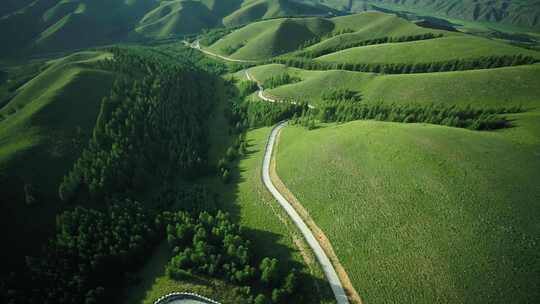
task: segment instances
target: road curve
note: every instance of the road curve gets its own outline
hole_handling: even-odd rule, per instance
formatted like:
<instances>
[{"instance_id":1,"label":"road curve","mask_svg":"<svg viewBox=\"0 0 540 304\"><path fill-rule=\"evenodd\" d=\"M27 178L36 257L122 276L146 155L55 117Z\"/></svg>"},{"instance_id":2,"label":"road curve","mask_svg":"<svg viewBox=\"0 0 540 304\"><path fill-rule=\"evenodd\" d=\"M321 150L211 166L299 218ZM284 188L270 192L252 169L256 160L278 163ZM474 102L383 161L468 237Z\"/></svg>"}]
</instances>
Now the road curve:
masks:
<instances>
[{"instance_id":1,"label":"road curve","mask_svg":"<svg viewBox=\"0 0 540 304\"><path fill-rule=\"evenodd\" d=\"M270 165L276 138L281 129L287 125L288 121L284 121L275 126L272 130L267 143L263 161L262 176L263 182L265 186L284 209L299 229L316 256L331 287L338 304L349 304L347 296L336 272L331 262L309 228L289 202L284 198L271 181L270 174Z\"/></svg>"}]
</instances>

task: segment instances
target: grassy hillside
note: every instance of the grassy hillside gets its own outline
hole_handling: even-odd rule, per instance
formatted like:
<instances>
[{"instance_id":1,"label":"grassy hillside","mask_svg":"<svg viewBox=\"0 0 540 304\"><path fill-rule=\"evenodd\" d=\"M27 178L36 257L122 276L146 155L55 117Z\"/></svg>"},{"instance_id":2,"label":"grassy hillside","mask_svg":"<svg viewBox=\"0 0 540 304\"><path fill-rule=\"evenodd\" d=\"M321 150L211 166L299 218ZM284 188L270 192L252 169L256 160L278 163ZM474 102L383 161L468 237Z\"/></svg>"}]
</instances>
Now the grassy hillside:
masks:
<instances>
[{"instance_id":1,"label":"grassy hillside","mask_svg":"<svg viewBox=\"0 0 540 304\"><path fill-rule=\"evenodd\" d=\"M536 219L540 216L538 179L540 170L538 151L540 144L540 115L536 112L514 115L517 127L500 132L477 132L441 126L360 121L339 125L324 125L319 129L311 131L296 127L288 127L283 131L277 154L277 170L280 177L309 212L317 224L324 230L353 283L367 303L529 303L538 301L539 239L540 225Z\"/></svg>"},{"instance_id":2,"label":"grassy hillside","mask_svg":"<svg viewBox=\"0 0 540 304\"><path fill-rule=\"evenodd\" d=\"M263 19L286 16L297 16L304 15L315 16L320 15L324 16L330 13L337 14L337 11L326 6L315 3L312 1L294 1L272 0L246 0L239 9L235 11L231 14L223 18L223 24L227 26L234 26L244 24L258 20Z\"/></svg>"},{"instance_id":3,"label":"grassy hillside","mask_svg":"<svg viewBox=\"0 0 540 304\"><path fill-rule=\"evenodd\" d=\"M280 97L289 97L297 99L306 99L315 104L320 100L322 94L329 88L345 88L359 92L365 102L408 103L442 103L446 104L500 106L515 104L527 107L537 107L540 92L537 83L540 78L540 65L533 65L493 69L435 73L388 75L337 70L325 71L309 71L293 68L288 68L283 65L274 64L259 66L248 70L258 81L264 81L270 77L286 73L301 78L301 82L280 86L267 92ZM243 73L238 73L236 77L244 77Z\"/></svg>"},{"instance_id":4,"label":"grassy hillside","mask_svg":"<svg viewBox=\"0 0 540 304\"><path fill-rule=\"evenodd\" d=\"M425 63L445 61L457 59L469 59L487 56L498 56L522 54L540 58L540 54L538 52L516 47L503 43L487 39L471 36L460 35L452 37L445 37L434 39L399 43L395 44L384 44L374 45L352 48L319 57L316 59L325 62L362 63Z\"/></svg>"},{"instance_id":5,"label":"grassy hillside","mask_svg":"<svg viewBox=\"0 0 540 304\"><path fill-rule=\"evenodd\" d=\"M214 52L230 56L237 59L263 59L297 50L307 44L313 44L305 50L318 50L332 48L347 43L385 37L398 37L442 32L437 30L422 28L397 16L376 12L368 12L360 14L330 18L295 18L277 19L253 23L239 29L227 35L210 47ZM313 43L321 39L320 43Z\"/></svg>"},{"instance_id":6,"label":"grassy hillside","mask_svg":"<svg viewBox=\"0 0 540 304\"><path fill-rule=\"evenodd\" d=\"M398 10L415 12L421 14L432 14L466 20L491 23L517 27L528 28L534 30L540 29L540 3L533 1L521 0L507 1L503 0L493 1L476 1L468 0L464 1L450 0L422 1L402 0L397 1L381 0L353 0L351 9L354 11L361 11L368 7L375 7ZM328 5L336 0L328 0Z\"/></svg>"},{"instance_id":7,"label":"grassy hillside","mask_svg":"<svg viewBox=\"0 0 540 304\"><path fill-rule=\"evenodd\" d=\"M241 28L224 37L212 45L210 49L215 52L239 59L262 59L271 57L298 49L305 42L314 38L332 31L335 25L329 20L322 18L281 18L257 22Z\"/></svg>"},{"instance_id":8,"label":"grassy hillside","mask_svg":"<svg viewBox=\"0 0 540 304\"><path fill-rule=\"evenodd\" d=\"M428 33L444 33L447 35L452 35L452 33L426 28L420 27L406 20L390 14L384 14L376 12L367 12L365 13L333 18L332 20L336 26L336 30L349 29L357 30L352 33L347 33L330 38L305 49L315 51L328 49L332 49L351 42L386 37L393 37L410 36Z\"/></svg>"},{"instance_id":9,"label":"grassy hillside","mask_svg":"<svg viewBox=\"0 0 540 304\"><path fill-rule=\"evenodd\" d=\"M27 253L39 246L30 242L19 242L11 238L41 239L53 229L54 215L61 206L51 203L58 201L56 189L63 175L67 172L87 141L94 126L102 97L109 93L114 77L111 73L96 68L94 63L111 55L99 52L83 52L50 62L46 69L19 89L16 96L6 105L0 109L0 187L3 194L1 220L5 232L15 228L19 235L6 235L2 241L13 244L10 249L2 251L14 265L23 257L17 253L21 250ZM25 205L25 184L32 185L37 202L32 205ZM28 215L21 218L21 214Z\"/></svg>"},{"instance_id":10,"label":"grassy hillside","mask_svg":"<svg viewBox=\"0 0 540 304\"><path fill-rule=\"evenodd\" d=\"M174 35L198 32L204 28L213 27L217 25L217 19L208 8L202 2L186 1L168 1L161 2L159 6L145 15L140 21L137 27L136 31L141 34L152 37L162 38Z\"/></svg>"},{"instance_id":11,"label":"grassy hillside","mask_svg":"<svg viewBox=\"0 0 540 304\"><path fill-rule=\"evenodd\" d=\"M123 41L131 41L141 39L155 39L197 33L205 29L243 24L257 20L281 16L302 15L326 15L329 11L338 15L337 11L311 1L297 0L235 0L227 1L205 0L115 0L108 1L80 0L42 0L14 2L10 0L0 8L0 43L4 46L0 52L0 56L19 56L23 53L52 52L69 49L75 49Z\"/></svg>"}]
</instances>

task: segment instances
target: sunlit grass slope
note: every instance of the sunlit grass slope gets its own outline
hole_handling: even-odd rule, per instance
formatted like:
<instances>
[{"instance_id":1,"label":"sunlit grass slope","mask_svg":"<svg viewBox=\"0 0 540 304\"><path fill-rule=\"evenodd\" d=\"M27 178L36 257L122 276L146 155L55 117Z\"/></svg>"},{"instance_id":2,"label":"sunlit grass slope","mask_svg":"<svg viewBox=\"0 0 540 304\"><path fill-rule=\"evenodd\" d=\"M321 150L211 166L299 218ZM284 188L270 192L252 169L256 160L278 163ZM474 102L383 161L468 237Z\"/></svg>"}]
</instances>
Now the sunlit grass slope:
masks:
<instances>
[{"instance_id":1,"label":"sunlit grass slope","mask_svg":"<svg viewBox=\"0 0 540 304\"><path fill-rule=\"evenodd\" d=\"M531 303L539 300L540 236L540 189L537 182L540 178L540 116L538 112L514 115L516 127L498 132L481 132L431 125L360 121L339 125L324 125L319 129L311 131L296 127L288 127L283 130L277 154L277 172L329 238L354 285L367 303Z\"/></svg>"},{"instance_id":2,"label":"sunlit grass slope","mask_svg":"<svg viewBox=\"0 0 540 304\"><path fill-rule=\"evenodd\" d=\"M438 62L459 59L468 59L489 56L518 55L518 54L531 56L536 58L540 58L540 53L538 52L517 47L504 43L478 37L463 35L449 37L400 43L390 43L351 48L319 57L317 60L325 62L364 63L425 63Z\"/></svg>"},{"instance_id":3,"label":"sunlit grass slope","mask_svg":"<svg viewBox=\"0 0 540 304\"><path fill-rule=\"evenodd\" d=\"M319 102L322 94L331 88L346 88L360 93L365 102L408 103L436 103L485 106L521 105L527 107L537 107L540 94L540 86L537 85L540 78L540 64L480 70L433 73L386 75L338 70L322 71L310 71L288 67L276 64L251 67L249 71L257 80L262 81L271 77L285 73L299 77L302 81L268 90L269 93L281 97L308 100L313 103ZM245 77L241 71L236 77Z\"/></svg>"},{"instance_id":4,"label":"sunlit grass slope","mask_svg":"<svg viewBox=\"0 0 540 304\"><path fill-rule=\"evenodd\" d=\"M360 14L331 18L336 27L336 31L345 30L354 30L354 32L342 34L323 41L305 49L316 51L328 49L334 49L344 44L372 39L387 37L396 37L411 36L429 33L437 34L441 33L445 35L455 35L454 33L427 28L420 27L411 22L391 14L387 14L376 12L366 12Z\"/></svg>"},{"instance_id":5,"label":"sunlit grass slope","mask_svg":"<svg viewBox=\"0 0 540 304\"><path fill-rule=\"evenodd\" d=\"M450 36L456 34L437 30L420 27L394 15L377 12L367 12L359 14L329 18L318 17L306 18L286 18L270 20L249 24L227 35L210 47L211 50L224 55L229 55L233 58L240 59L264 59L285 53L297 50L307 42L317 38L324 37L322 41L305 49L310 50L319 50L336 47L343 44L377 38L411 36L428 33L438 34L443 33ZM348 32L329 38L328 34L343 32Z\"/></svg>"},{"instance_id":6,"label":"sunlit grass slope","mask_svg":"<svg viewBox=\"0 0 540 304\"><path fill-rule=\"evenodd\" d=\"M320 35L330 32L334 28L334 24L329 20L322 18L280 18L253 23L235 31L213 44L210 49L218 53L239 59L262 59L271 57L298 49L303 43Z\"/></svg>"}]
</instances>

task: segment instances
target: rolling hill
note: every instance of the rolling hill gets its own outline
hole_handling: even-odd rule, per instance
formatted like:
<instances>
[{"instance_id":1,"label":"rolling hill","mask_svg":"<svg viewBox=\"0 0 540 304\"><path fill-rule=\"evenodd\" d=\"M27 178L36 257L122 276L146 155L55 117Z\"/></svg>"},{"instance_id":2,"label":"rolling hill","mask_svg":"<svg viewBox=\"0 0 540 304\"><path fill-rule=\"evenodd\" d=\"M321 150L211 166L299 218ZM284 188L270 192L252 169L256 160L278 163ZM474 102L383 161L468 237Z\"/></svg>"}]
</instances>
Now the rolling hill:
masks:
<instances>
[{"instance_id":1,"label":"rolling hill","mask_svg":"<svg viewBox=\"0 0 540 304\"><path fill-rule=\"evenodd\" d=\"M235 31L227 35L209 47L209 49L219 54L227 55L236 59L249 59L249 60L269 58L281 54L293 51L297 49L306 42L319 36L331 32L335 26L330 20L322 18L282 18L257 22L250 24Z\"/></svg>"},{"instance_id":2,"label":"rolling hill","mask_svg":"<svg viewBox=\"0 0 540 304\"><path fill-rule=\"evenodd\" d=\"M322 94L330 88L344 88L361 93L364 102L407 103L438 103L462 105L504 106L510 103L530 107L536 106L540 90L536 84L540 76L540 65L531 65L493 69L434 73L387 75L338 70L324 71L309 71L293 68L289 68L283 65L272 64L250 68L249 72L258 80L263 82L271 77L286 73L301 79L301 81L276 87L267 91L271 94L280 97L286 97L294 99L307 100L315 104L319 102ZM237 77L246 77L242 73L238 73Z\"/></svg>"},{"instance_id":3,"label":"rolling hill","mask_svg":"<svg viewBox=\"0 0 540 304\"><path fill-rule=\"evenodd\" d=\"M57 191L58 184L77 158L89 139L97 117L102 97L109 93L114 79L114 75L97 67L96 62L111 55L100 52L83 52L49 62L45 70L19 88L14 98L0 109L0 189L2 193L1 215L2 230L16 229L20 235L2 234L9 239L2 240L11 244L10 249L2 252L14 266L21 262L20 252L30 253L40 248L41 243L15 241L16 239L41 240L54 229L54 218L60 207ZM30 185L37 200L34 204L25 204L25 185Z\"/></svg>"},{"instance_id":4,"label":"rolling hill","mask_svg":"<svg viewBox=\"0 0 540 304\"><path fill-rule=\"evenodd\" d=\"M210 51L239 60L263 60L282 55L301 57L309 55L317 61L327 63L368 64L405 64L443 62L454 60L468 60L491 56L512 56L519 55L540 58L538 52L513 45L500 41L462 33L423 27L395 15L377 12L367 12L359 14L329 18L316 17L306 18L284 18L255 22L226 34L209 47Z\"/></svg>"},{"instance_id":5,"label":"rolling hill","mask_svg":"<svg viewBox=\"0 0 540 304\"><path fill-rule=\"evenodd\" d=\"M540 58L540 53L530 50L524 49L488 39L471 36L461 35L456 36L391 44L382 44L351 48L326 55L315 59L325 62L362 63L419 63L442 62L450 60L465 59L470 59L488 56L497 56L514 55L518 54Z\"/></svg>"},{"instance_id":6,"label":"rolling hill","mask_svg":"<svg viewBox=\"0 0 540 304\"><path fill-rule=\"evenodd\" d=\"M367 12L359 14L329 18L318 17L304 18L284 18L255 22L236 30L217 41L209 49L219 54L226 55L236 59L265 59L297 50L309 45L305 50L311 51L326 49L353 42L385 37L396 37L416 35L430 33L442 33L451 35L451 33L420 27L394 15L375 12Z\"/></svg>"},{"instance_id":7,"label":"rolling hill","mask_svg":"<svg viewBox=\"0 0 540 304\"><path fill-rule=\"evenodd\" d=\"M157 39L197 33L204 29L228 26L234 26L262 19L294 15L325 15L338 12L322 5L300 0L243 0L227 1L205 0L109 0L36 0L17 2L10 1L3 5L0 14L0 42L4 47L0 52L0 56L21 55L21 51L32 53L53 52L118 42L145 39Z\"/></svg>"}]
</instances>

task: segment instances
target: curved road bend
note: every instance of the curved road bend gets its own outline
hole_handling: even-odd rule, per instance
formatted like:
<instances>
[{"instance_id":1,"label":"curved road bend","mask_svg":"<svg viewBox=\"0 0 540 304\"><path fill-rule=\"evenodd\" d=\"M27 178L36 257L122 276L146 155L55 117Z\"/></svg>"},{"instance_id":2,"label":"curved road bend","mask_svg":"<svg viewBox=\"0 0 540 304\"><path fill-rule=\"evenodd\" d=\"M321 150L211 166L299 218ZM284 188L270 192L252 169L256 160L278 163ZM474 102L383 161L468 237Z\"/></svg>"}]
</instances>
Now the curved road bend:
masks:
<instances>
[{"instance_id":1,"label":"curved road bend","mask_svg":"<svg viewBox=\"0 0 540 304\"><path fill-rule=\"evenodd\" d=\"M273 150L277 135L283 127L287 125L288 121L285 121L280 123L272 129L270 136L267 143L263 163L262 174L263 182L266 187L278 202L284 209L299 229L309 245L312 249L323 270L326 277L329 282L338 304L348 304L349 302L338 276L331 262L311 231L293 207L281 194L274 185L271 180L269 172Z\"/></svg>"}]
</instances>

